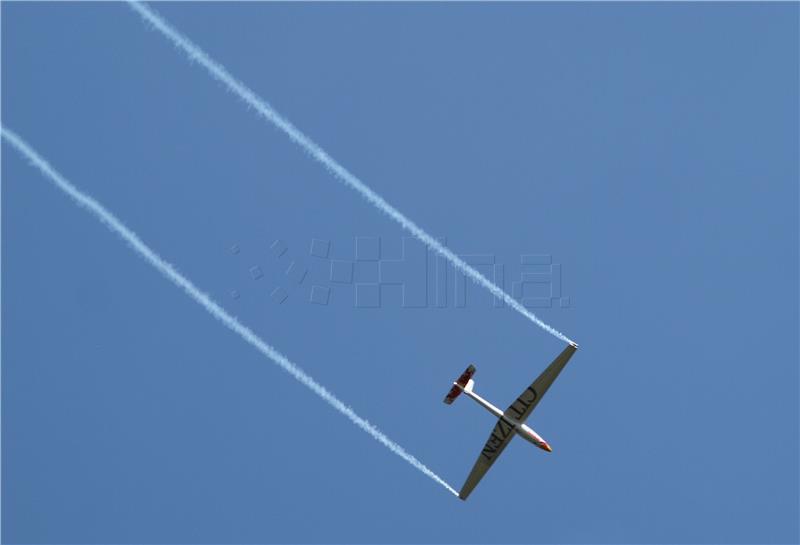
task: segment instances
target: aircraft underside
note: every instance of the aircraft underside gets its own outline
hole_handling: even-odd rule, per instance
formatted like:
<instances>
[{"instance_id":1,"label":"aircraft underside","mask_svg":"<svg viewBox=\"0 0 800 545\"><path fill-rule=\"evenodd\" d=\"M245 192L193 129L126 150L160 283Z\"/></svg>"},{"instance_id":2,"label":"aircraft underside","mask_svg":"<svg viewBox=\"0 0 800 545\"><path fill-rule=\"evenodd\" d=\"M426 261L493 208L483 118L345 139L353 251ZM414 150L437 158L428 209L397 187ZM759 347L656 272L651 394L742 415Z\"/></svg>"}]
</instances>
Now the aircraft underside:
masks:
<instances>
[{"instance_id":1,"label":"aircraft underside","mask_svg":"<svg viewBox=\"0 0 800 545\"><path fill-rule=\"evenodd\" d=\"M473 391L475 367L471 364L454 383L444 400L445 404L451 404L462 392L473 399L498 419L475 464L459 494L461 500L465 500L516 434L547 452L553 452L548 443L531 428L524 423L569 360L577 349L577 345L570 343L545 370L506 410L502 411Z\"/></svg>"}]
</instances>

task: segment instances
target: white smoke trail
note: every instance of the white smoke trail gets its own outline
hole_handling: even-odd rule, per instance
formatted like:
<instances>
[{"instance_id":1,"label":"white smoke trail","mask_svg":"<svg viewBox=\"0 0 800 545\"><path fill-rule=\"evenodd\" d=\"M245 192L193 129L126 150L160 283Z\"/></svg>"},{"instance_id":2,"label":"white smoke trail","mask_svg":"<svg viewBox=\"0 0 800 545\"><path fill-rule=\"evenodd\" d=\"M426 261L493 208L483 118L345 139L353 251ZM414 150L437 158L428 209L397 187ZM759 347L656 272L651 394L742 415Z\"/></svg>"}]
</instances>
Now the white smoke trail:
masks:
<instances>
[{"instance_id":1,"label":"white smoke trail","mask_svg":"<svg viewBox=\"0 0 800 545\"><path fill-rule=\"evenodd\" d=\"M80 191L53 168L33 149L13 131L2 126L2 136L60 189L70 197L79 205L85 208L128 243L136 253L176 285L184 290L186 294L206 309L209 313L337 410L365 432L420 471L444 487L455 495L459 495L450 485L373 425L357 414L330 392L274 348L265 342L221 307L146 245L140 238L101 204L93 198Z\"/></svg>"},{"instance_id":2,"label":"white smoke trail","mask_svg":"<svg viewBox=\"0 0 800 545\"><path fill-rule=\"evenodd\" d=\"M325 151L282 116L264 100L228 72L223 66L212 59L200 48L180 33L146 5L132 0L128 0L130 7L189 56L190 60L198 62L216 79L237 95L263 117L287 134L291 140L301 147L324 166L338 179L359 193L378 209L385 213L434 251L443 256L468 277L502 300L515 310L545 330L565 342L574 343L565 335L544 322L507 293L476 270L387 202L364 183L328 155Z\"/></svg>"}]
</instances>

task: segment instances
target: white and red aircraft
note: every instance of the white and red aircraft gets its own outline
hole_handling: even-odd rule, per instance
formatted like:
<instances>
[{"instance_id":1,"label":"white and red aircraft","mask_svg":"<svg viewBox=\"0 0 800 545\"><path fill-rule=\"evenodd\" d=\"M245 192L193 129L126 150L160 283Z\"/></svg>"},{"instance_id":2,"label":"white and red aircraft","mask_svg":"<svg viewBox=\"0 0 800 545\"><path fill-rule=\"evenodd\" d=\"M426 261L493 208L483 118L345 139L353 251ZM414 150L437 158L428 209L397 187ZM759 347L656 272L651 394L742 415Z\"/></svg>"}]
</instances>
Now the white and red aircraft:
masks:
<instances>
[{"instance_id":1,"label":"white and red aircraft","mask_svg":"<svg viewBox=\"0 0 800 545\"><path fill-rule=\"evenodd\" d=\"M463 392L499 419L459 494L461 500L466 500L469 495L515 435L519 436L548 452L553 452L548 443L531 428L524 423L577 349L577 344L570 343L542 373L512 404L506 411L502 411L478 395L473 391L474 381L472 377L477 369L473 365L469 366L453 385L444 400L445 404L450 404Z\"/></svg>"}]
</instances>

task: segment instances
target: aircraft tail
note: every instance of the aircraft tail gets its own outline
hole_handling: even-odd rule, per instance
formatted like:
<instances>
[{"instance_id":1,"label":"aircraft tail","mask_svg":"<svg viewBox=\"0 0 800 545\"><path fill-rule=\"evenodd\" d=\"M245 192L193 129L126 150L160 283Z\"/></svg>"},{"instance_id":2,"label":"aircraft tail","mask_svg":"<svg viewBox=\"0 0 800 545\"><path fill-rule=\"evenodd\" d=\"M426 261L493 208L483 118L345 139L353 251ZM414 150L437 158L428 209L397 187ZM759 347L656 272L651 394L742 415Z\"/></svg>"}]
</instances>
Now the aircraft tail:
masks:
<instances>
[{"instance_id":1,"label":"aircraft tail","mask_svg":"<svg viewBox=\"0 0 800 545\"><path fill-rule=\"evenodd\" d=\"M445 404L452 404L455 399L460 395L463 390L471 391L474 383L472 377L476 370L475 365L469 365L468 367L454 383L451 389L443 400Z\"/></svg>"}]
</instances>

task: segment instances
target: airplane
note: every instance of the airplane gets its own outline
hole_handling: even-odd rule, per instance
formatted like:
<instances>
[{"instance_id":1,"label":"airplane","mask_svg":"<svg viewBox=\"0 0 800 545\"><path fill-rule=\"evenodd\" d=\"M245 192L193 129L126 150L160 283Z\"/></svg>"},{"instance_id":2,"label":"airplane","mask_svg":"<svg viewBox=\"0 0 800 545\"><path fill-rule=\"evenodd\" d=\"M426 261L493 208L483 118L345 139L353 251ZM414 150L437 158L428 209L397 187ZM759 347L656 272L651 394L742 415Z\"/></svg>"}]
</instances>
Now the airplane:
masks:
<instances>
[{"instance_id":1,"label":"airplane","mask_svg":"<svg viewBox=\"0 0 800 545\"><path fill-rule=\"evenodd\" d=\"M561 371L578 348L578 344L570 343L519 397L506 410L502 411L475 393L473 376L476 370L475 365L470 365L455 382L444 399L444 403L451 404L463 392L499 419L459 493L459 498L465 501L514 436L518 435L545 451L552 452L550 445L530 427L524 423Z\"/></svg>"}]
</instances>

